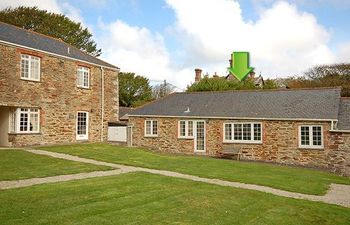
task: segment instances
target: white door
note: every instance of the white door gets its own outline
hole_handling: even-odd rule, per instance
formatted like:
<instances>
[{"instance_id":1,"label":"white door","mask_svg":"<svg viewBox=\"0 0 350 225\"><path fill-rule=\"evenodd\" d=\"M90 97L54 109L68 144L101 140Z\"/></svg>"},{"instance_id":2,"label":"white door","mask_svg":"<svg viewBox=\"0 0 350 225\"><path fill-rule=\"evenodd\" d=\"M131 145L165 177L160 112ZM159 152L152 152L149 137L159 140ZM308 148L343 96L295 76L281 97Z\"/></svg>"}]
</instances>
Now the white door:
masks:
<instances>
[{"instance_id":1,"label":"white door","mask_svg":"<svg viewBox=\"0 0 350 225\"><path fill-rule=\"evenodd\" d=\"M206 148L205 143L205 121L194 121L194 133L195 137L194 142L194 151L197 152L205 152Z\"/></svg>"},{"instance_id":2,"label":"white door","mask_svg":"<svg viewBox=\"0 0 350 225\"><path fill-rule=\"evenodd\" d=\"M88 131L89 113L87 112L77 112L76 123L77 121L76 128L76 139L79 140L88 140Z\"/></svg>"}]
</instances>

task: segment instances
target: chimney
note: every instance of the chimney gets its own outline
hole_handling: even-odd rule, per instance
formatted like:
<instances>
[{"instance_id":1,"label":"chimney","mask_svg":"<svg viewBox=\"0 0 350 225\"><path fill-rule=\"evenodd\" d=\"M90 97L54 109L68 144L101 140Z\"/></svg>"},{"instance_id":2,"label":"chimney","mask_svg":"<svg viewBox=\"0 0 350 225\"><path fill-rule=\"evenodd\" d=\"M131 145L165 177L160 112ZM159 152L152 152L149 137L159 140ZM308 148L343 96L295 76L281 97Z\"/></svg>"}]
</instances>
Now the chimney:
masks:
<instances>
[{"instance_id":1,"label":"chimney","mask_svg":"<svg viewBox=\"0 0 350 225\"><path fill-rule=\"evenodd\" d=\"M198 68L196 68L195 71L195 83L197 83L201 80L201 76L202 70Z\"/></svg>"}]
</instances>

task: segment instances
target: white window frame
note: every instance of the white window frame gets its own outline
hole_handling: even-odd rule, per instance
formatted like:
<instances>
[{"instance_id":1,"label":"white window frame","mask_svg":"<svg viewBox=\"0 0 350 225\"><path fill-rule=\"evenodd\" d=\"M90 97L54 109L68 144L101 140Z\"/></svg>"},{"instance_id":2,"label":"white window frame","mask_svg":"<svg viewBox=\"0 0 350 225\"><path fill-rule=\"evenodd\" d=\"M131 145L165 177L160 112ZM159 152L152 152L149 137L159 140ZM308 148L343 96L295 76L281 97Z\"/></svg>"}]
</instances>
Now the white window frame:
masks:
<instances>
[{"instance_id":1,"label":"white window frame","mask_svg":"<svg viewBox=\"0 0 350 225\"><path fill-rule=\"evenodd\" d=\"M262 123L260 122L225 122L227 123L223 123L223 143L235 143L252 144L262 144L263 142L263 130ZM242 140L235 140L234 137L234 125L237 124L241 124L243 130L243 124L250 124L251 130L251 139L249 140L243 140L243 132L242 135ZM260 140L254 140L254 124L259 124L260 126ZM231 126L231 139L226 139L225 130L225 126L226 124L230 124Z\"/></svg>"},{"instance_id":2,"label":"white window frame","mask_svg":"<svg viewBox=\"0 0 350 225\"><path fill-rule=\"evenodd\" d=\"M40 133L40 109L36 108L17 108L13 110L12 110L9 115L9 128L10 133L27 134L31 134ZM27 129L21 131L20 127L21 119L21 114L27 114ZM35 115L37 118L37 122L36 124L37 130L30 130L30 124L33 123L31 115Z\"/></svg>"},{"instance_id":3,"label":"white window frame","mask_svg":"<svg viewBox=\"0 0 350 225\"><path fill-rule=\"evenodd\" d=\"M88 140L89 136L89 112L87 111L77 111L76 114L76 140ZM78 114L81 113L86 113L86 134L78 134Z\"/></svg>"},{"instance_id":4,"label":"white window frame","mask_svg":"<svg viewBox=\"0 0 350 225\"><path fill-rule=\"evenodd\" d=\"M90 68L82 66L78 66L77 71L77 87L82 88L88 89L90 86ZM84 79L85 81L85 76L87 76L87 84L85 84Z\"/></svg>"},{"instance_id":5,"label":"white window frame","mask_svg":"<svg viewBox=\"0 0 350 225\"><path fill-rule=\"evenodd\" d=\"M306 124L304 125L300 125L298 126L298 130L299 148L317 149L324 149L324 141L323 126L321 125L310 125ZM314 145L313 142L313 127L321 127L321 145ZM301 141L301 128L303 127L309 127L309 145L302 145Z\"/></svg>"},{"instance_id":6,"label":"white window frame","mask_svg":"<svg viewBox=\"0 0 350 225\"><path fill-rule=\"evenodd\" d=\"M196 121L190 120L179 120L178 123L178 138L181 139L193 139L194 137L194 122ZM185 122L185 135L181 135L181 122ZM189 126L190 121L192 124L192 135L189 135L189 130L190 124Z\"/></svg>"},{"instance_id":7,"label":"white window frame","mask_svg":"<svg viewBox=\"0 0 350 225\"><path fill-rule=\"evenodd\" d=\"M158 137L159 133L159 125L158 120L145 120L144 127L144 136L147 137ZM149 135L147 132L147 122L150 122L151 129L150 130L151 133ZM153 129L154 123L155 121L157 125L156 134L155 134Z\"/></svg>"},{"instance_id":8,"label":"white window frame","mask_svg":"<svg viewBox=\"0 0 350 225\"><path fill-rule=\"evenodd\" d=\"M22 80L35 81L40 81L41 67L41 61L40 57L32 56L34 55L25 54L21 54L20 69L20 76ZM28 77L24 77L23 74L23 64L22 66L23 61L27 61L28 63ZM33 64L37 63L38 64L37 77L36 79L35 74L32 73L32 62Z\"/></svg>"}]
</instances>

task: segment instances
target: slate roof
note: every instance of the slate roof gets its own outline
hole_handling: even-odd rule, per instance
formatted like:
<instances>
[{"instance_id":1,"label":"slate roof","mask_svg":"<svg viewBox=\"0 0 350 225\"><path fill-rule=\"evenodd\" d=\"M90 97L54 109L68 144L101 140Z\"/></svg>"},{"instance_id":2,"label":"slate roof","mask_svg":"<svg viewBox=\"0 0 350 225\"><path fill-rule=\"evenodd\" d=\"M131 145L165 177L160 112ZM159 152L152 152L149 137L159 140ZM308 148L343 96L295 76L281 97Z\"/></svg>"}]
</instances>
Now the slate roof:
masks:
<instances>
[{"instance_id":1,"label":"slate roof","mask_svg":"<svg viewBox=\"0 0 350 225\"><path fill-rule=\"evenodd\" d=\"M128 120L128 114L134 110L134 108L128 107L119 107L119 120Z\"/></svg>"},{"instance_id":2,"label":"slate roof","mask_svg":"<svg viewBox=\"0 0 350 225\"><path fill-rule=\"evenodd\" d=\"M340 103L339 111L339 115L338 120L339 118L338 125L338 129L341 130L350 130L350 98L341 98Z\"/></svg>"},{"instance_id":3,"label":"slate roof","mask_svg":"<svg viewBox=\"0 0 350 225\"><path fill-rule=\"evenodd\" d=\"M174 93L160 100L155 101L137 109L130 113L129 116L153 116L157 115L162 116L185 117L200 117L204 118L213 117L246 118L269 119L306 119L337 120L338 114L341 88L320 88L318 89L296 89L268 90L207 92ZM190 112L185 112L188 107Z\"/></svg>"},{"instance_id":4,"label":"slate roof","mask_svg":"<svg viewBox=\"0 0 350 225\"><path fill-rule=\"evenodd\" d=\"M56 54L63 56L72 58L78 60L84 61L102 66L118 69L118 67L103 61L84 52L71 45L64 42L58 39L54 38L41 34L31 31L26 30L15 26L0 22L0 41L3 41L31 48ZM69 53L67 52L69 47Z\"/></svg>"}]
</instances>

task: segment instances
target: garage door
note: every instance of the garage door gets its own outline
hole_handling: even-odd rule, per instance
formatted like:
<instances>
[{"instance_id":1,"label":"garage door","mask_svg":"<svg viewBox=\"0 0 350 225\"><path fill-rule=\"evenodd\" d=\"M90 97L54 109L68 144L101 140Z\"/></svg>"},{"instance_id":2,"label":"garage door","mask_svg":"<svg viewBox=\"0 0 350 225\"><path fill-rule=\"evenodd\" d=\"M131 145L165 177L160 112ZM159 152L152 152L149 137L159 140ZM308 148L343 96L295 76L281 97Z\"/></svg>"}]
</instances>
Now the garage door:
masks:
<instances>
[{"instance_id":1,"label":"garage door","mask_svg":"<svg viewBox=\"0 0 350 225\"><path fill-rule=\"evenodd\" d=\"M127 127L125 126L114 126L112 127L108 127L108 141L123 142L127 142Z\"/></svg>"}]
</instances>

